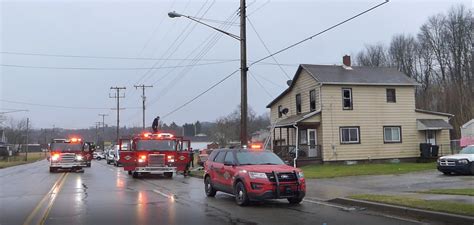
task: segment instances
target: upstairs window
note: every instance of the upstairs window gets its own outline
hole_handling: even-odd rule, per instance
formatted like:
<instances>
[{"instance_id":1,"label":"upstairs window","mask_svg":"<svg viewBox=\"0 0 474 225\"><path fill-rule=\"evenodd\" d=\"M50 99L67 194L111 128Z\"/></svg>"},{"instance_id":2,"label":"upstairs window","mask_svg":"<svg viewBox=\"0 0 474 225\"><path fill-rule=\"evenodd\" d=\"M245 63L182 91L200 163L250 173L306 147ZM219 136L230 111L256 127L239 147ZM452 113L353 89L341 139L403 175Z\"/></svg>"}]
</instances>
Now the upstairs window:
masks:
<instances>
[{"instance_id":1,"label":"upstairs window","mask_svg":"<svg viewBox=\"0 0 474 225\"><path fill-rule=\"evenodd\" d=\"M343 110L352 110L353 108L352 90L351 88L342 88L342 94Z\"/></svg>"},{"instance_id":2,"label":"upstairs window","mask_svg":"<svg viewBox=\"0 0 474 225\"><path fill-rule=\"evenodd\" d=\"M296 111L297 113L301 113L302 112L301 99L301 94L297 94L296 97Z\"/></svg>"},{"instance_id":3,"label":"upstairs window","mask_svg":"<svg viewBox=\"0 0 474 225\"><path fill-rule=\"evenodd\" d=\"M278 118L281 118L282 116L282 105L279 105L278 108Z\"/></svg>"},{"instance_id":4,"label":"upstairs window","mask_svg":"<svg viewBox=\"0 0 474 225\"><path fill-rule=\"evenodd\" d=\"M315 90L311 90L309 93L310 105L310 111L315 111L316 109L316 94Z\"/></svg>"},{"instance_id":5,"label":"upstairs window","mask_svg":"<svg viewBox=\"0 0 474 225\"><path fill-rule=\"evenodd\" d=\"M396 101L396 90L394 89L386 89L386 98L388 103L395 103Z\"/></svg>"}]
</instances>

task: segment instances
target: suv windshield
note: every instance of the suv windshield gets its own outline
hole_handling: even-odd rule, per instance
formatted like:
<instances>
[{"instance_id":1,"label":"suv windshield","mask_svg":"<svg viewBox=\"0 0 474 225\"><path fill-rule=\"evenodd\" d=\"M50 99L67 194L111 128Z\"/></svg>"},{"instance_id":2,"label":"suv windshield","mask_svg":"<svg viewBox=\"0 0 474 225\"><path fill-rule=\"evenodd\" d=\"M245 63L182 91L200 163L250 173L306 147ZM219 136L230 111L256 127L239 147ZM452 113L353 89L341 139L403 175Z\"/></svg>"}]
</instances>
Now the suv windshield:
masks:
<instances>
[{"instance_id":1,"label":"suv windshield","mask_svg":"<svg viewBox=\"0 0 474 225\"><path fill-rule=\"evenodd\" d=\"M138 140L136 143L136 150L147 150L166 151L175 151L176 149L176 141L174 140Z\"/></svg>"},{"instance_id":2,"label":"suv windshield","mask_svg":"<svg viewBox=\"0 0 474 225\"><path fill-rule=\"evenodd\" d=\"M52 143L50 149L51 147L51 151L58 151L62 152L73 151L81 151L82 149L82 144L78 143Z\"/></svg>"},{"instance_id":3,"label":"suv windshield","mask_svg":"<svg viewBox=\"0 0 474 225\"><path fill-rule=\"evenodd\" d=\"M470 146L463 148L460 152L460 154L474 154L474 146Z\"/></svg>"},{"instance_id":4,"label":"suv windshield","mask_svg":"<svg viewBox=\"0 0 474 225\"><path fill-rule=\"evenodd\" d=\"M278 157L278 156L271 152L263 151L238 151L240 152L236 152L237 161L238 161L240 165L281 165L285 163Z\"/></svg>"}]
</instances>

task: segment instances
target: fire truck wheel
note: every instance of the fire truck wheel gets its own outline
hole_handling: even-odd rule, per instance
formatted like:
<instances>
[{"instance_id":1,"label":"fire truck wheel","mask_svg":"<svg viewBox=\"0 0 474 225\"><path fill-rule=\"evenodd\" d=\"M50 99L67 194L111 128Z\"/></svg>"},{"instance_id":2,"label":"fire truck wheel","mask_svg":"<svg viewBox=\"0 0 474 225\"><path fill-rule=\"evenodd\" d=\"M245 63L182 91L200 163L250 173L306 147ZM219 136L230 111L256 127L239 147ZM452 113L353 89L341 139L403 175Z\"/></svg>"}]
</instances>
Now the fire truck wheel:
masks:
<instances>
[{"instance_id":1,"label":"fire truck wheel","mask_svg":"<svg viewBox=\"0 0 474 225\"><path fill-rule=\"evenodd\" d=\"M172 172L165 172L164 175L166 178L172 178L173 174Z\"/></svg>"},{"instance_id":2,"label":"fire truck wheel","mask_svg":"<svg viewBox=\"0 0 474 225\"><path fill-rule=\"evenodd\" d=\"M245 206L249 204L250 200L249 200L245 186L242 182L239 181L235 186L234 191L235 199L236 203L240 206Z\"/></svg>"},{"instance_id":3,"label":"fire truck wheel","mask_svg":"<svg viewBox=\"0 0 474 225\"><path fill-rule=\"evenodd\" d=\"M133 178L138 178L138 173L137 172L133 172L132 175Z\"/></svg>"},{"instance_id":4,"label":"fire truck wheel","mask_svg":"<svg viewBox=\"0 0 474 225\"><path fill-rule=\"evenodd\" d=\"M52 167L49 168L50 173L54 173L57 172L57 169Z\"/></svg>"},{"instance_id":5,"label":"fire truck wheel","mask_svg":"<svg viewBox=\"0 0 474 225\"><path fill-rule=\"evenodd\" d=\"M205 181L204 179L205 186L205 190L206 196L210 197L214 197L215 196L217 191L212 187L212 185L211 180L209 176L206 176Z\"/></svg>"},{"instance_id":6,"label":"fire truck wheel","mask_svg":"<svg viewBox=\"0 0 474 225\"><path fill-rule=\"evenodd\" d=\"M132 175L132 171L129 170L128 173L128 175Z\"/></svg>"}]
</instances>

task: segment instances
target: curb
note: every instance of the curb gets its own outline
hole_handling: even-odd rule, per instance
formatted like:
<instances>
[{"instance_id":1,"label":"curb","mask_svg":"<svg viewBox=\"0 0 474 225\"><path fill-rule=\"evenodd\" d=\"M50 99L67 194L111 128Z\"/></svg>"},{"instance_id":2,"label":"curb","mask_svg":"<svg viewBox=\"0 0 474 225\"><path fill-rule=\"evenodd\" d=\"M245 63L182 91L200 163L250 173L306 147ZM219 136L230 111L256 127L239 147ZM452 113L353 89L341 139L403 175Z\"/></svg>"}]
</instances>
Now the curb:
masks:
<instances>
[{"instance_id":1,"label":"curb","mask_svg":"<svg viewBox=\"0 0 474 225\"><path fill-rule=\"evenodd\" d=\"M407 207L374 202L368 201L351 199L347 198L337 198L327 201L330 202L345 205L356 206L368 208L375 211L383 212L389 214L393 214L404 217L411 217L419 219L424 219L426 220L444 222L450 224L463 224L470 225L474 224L474 217L441 212L432 211L420 209L411 208Z\"/></svg>"},{"instance_id":2,"label":"curb","mask_svg":"<svg viewBox=\"0 0 474 225\"><path fill-rule=\"evenodd\" d=\"M192 170L189 174L190 177L199 178L199 179L203 179L203 176L198 174L194 174L193 175Z\"/></svg>"}]
</instances>

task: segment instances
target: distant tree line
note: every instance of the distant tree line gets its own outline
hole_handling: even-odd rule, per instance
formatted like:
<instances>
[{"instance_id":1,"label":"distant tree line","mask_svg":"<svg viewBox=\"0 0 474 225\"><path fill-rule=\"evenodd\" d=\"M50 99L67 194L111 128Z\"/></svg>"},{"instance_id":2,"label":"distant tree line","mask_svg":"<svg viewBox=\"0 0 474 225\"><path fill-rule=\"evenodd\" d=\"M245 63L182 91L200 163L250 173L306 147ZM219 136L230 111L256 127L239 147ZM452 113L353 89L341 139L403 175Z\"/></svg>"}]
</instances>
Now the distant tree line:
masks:
<instances>
[{"instance_id":1,"label":"distant tree line","mask_svg":"<svg viewBox=\"0 0 474 225\"><path fill-rule=\"evenodd\" d=\"M472 40L474 19L472 17L472 11L463 5L453 7L445 14L438 14L430 17L421 27L416 36L409 34L398 34L393 37L389 45L379 44L368 45L356 55L356 64L363 66L382 67L395 67L421 84L416 90L416 108L450 113L455 115L451 122L455 129L451 131L452 138L460 138L460 126L474 117L474 65L472 59L473 48Z\"/></svg>"}]
</instances>

